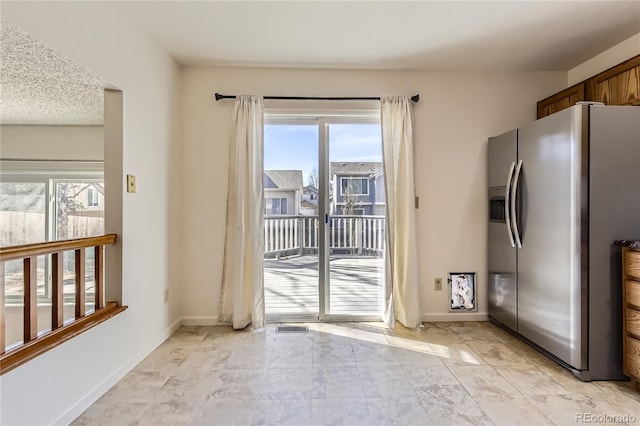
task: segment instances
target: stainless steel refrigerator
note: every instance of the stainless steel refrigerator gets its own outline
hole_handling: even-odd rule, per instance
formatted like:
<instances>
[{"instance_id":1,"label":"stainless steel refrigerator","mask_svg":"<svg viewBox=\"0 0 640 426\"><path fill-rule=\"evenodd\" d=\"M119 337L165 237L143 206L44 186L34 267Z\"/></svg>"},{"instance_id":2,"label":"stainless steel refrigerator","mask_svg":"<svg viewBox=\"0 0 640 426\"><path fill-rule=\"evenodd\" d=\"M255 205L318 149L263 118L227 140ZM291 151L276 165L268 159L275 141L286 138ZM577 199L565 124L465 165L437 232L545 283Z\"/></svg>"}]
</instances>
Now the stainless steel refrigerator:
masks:
<instances>
[{"instance_id":1,"label":"stainless steel refrigerator","mask_svg":"<svg viewBox=\"0 0 640 426\"><path fill-rule=\"evenodd\" d=\"M491 320L511 330L570 369L583 380L622 380L622 328L620 260L612 250L612 243L618 239L640 238L640 107L625 106L577 105L488 140L489 221L488 240L489 315Z\"/></svg>"}]
</instances>

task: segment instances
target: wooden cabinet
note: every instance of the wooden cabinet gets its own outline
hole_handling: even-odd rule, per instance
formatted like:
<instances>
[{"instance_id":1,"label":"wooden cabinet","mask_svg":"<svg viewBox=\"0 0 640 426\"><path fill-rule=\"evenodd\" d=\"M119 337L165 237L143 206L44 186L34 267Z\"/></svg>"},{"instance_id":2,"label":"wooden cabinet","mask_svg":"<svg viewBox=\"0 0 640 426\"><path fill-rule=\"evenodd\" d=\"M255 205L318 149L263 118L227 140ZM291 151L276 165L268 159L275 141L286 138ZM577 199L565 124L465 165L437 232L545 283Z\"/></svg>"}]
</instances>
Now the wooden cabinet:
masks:
<instances>
[{"instance_id":1,"label":"wooden cabinet","mask_svg":"<svg viewBox=\"0 0 640 426\"><path fill-rule=\"evenodd\" d=\"M579 83L537 103L537 118L541 118L567 108L576 104L576 102L585 100L585 83Z\"/></svg>"},{"instance_id":2,"label":"wooden cabinet","mask_svg":"<svg viewBox=\"0 0 640 426\"><path fill-rule=\"evenodd\" d=\"M630 377L636 389L640 391L640 248L622 247L623 274L623 370L624 374Z\"/></svg>"},{"instance_id":3,"label":"wooden cabinet","mask_svg":"<svg viewBox=\"0 0 640 426\"><path fill-rule=\"evenodd\" d=\"M586 100L590 100L602 102L608 105L640 105L640 55L637 56L614 67L587 80L586 89L587 89Z\"/></svg>"},{"instance_id":4,"label":"wooden cabinet","mask_svg":"<svg viewBox=\"0 0 640 426\"><path fill-rule=\"evenodd\" d=\"M537 115L538 119L574 105L579 101L591 101L602 102L608 105L640 105L640 54L626 61L569 88L542 100L537 103Z\"/></svg>"}]
</instances>

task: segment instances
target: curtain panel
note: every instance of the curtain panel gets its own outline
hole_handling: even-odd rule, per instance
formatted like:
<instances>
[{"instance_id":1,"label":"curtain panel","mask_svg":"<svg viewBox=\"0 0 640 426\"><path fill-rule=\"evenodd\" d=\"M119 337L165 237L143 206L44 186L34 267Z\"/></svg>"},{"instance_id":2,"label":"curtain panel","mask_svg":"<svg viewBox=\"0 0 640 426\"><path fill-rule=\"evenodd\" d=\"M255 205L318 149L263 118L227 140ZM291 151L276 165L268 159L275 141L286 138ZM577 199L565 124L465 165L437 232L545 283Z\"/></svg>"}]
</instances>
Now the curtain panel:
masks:
<instances>
[{"instance_id":1,"label":"curtain panel","mask_svg":"<svg viewBox=\"0 0 640 426\"><path fill-rule=\"evenodd\" d=\"M395 319L410 329L419 326L421 322L421 313L419 303L419 288L415 218L415 200L412 103L409 97L382 97L381 102L381 119L387 212L384 300L383 320L391 328L395 328Z\"/></svg>"},{"instance_id":2,"label":"curtain panel","mask_svg":"<svg viewBox=\"0 0 640 426\"><path fill-rule=\"evenodd\" d=\"M263 169L263 98L256 96L238 96L235 102L232 119L233 127L230 149L229 171L222 284L220 299L219 320L232 323L234 329L241 329L250 324L255 328L263 327L265 323L265 313L263 279Z\"/></svg>"}]
</instances>

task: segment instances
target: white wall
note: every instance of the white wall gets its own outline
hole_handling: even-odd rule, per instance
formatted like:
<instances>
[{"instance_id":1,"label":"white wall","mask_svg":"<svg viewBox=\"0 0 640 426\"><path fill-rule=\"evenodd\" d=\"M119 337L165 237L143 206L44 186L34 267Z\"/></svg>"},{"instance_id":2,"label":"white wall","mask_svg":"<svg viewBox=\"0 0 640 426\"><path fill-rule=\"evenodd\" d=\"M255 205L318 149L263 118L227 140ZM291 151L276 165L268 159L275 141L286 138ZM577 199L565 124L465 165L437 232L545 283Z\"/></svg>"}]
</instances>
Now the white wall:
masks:
<instances>
[{"instance_id":1,"label":"white wall","mask_svg":"<svg viewBox=\"0 0 640 426\"><path fill-rule=\"evenodd\" d=\"M590 59L568 71L568 87L587 79L624 61L636 55L640 54L640 33L639 33L603 52Z\"/></svg>"},{"instance_id":2,"label":"white wall","mask_svg":"<svg viewBox=\"0 0 640 426\"><path fill-rule=\"evenodd\" d=\"M433 291L433 278L446 276L449 271L477 271L479 284L479 315L465 318L487 318L487 249L486 150L487 138L535 120L536 101L566 85L566 72L518 73L410 72L213 68L187 67L182 73L183 167L184 186L182 204L188 207L189 220L184 222L184 264L182 310L183 318L196 323L213 323L217 318L224 236L225 209L220 200L226 199L227 177L232 101L214 102L213 95L216 91L227 94L338 96L421 95L420 102L414 106L415 120L416 189L421 201L417 213L422 308L425 320L460 318L460 314L447 314L447 291Z\"/></svg>"},{"instance_id":3,"label":"white wall","mask_svg":"<svg viewBox=\"0 0 640 426\"><path fill-rule=\"evenodd\" d=\"M2 2L3 18L84 66L123 91L123 172L137 175L138 193L122 195L123 225L121 240L123 256L122 300L130 309L1 377L0 423L5 425L69 423L165 338L179 319L179 306L181 198L180 149L177 141L179 121L177 112L180 70L176 63L126 19L110 10L103 2ZM164 288L170 288L171 304L163 304ZM107 159L105 175L113 174L118 167L110 166Z\"/></svg>"},{"instance_id":4,"label":"white wall","mask_svg":"<svg viewBox=\"0 0 640 426\"><path fill-rule=\"evenodd\" d=\"M58 125L54 126L40 125L1 125L0 130L0 159L63 160L103 160L104 156L103 142L104 136L102 126L68 126Z\"/></svg>"}]
</instances>

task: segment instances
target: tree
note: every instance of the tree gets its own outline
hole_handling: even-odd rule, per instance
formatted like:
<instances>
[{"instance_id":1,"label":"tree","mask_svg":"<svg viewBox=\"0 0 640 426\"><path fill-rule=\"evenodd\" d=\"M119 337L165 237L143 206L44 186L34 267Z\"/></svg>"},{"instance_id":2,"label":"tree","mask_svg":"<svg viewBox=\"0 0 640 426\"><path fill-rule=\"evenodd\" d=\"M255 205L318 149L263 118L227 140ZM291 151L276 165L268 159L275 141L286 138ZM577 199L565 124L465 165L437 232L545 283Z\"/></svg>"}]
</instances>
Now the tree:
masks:
<instances>
[{"instance_id":1,"label":"tree","mask_svg":"<svg viewBox=\"0 0 640 426\"><path fill-rule=\"evenodd\" d=\"M355 215L356 208L358 208L363 205L362 201L354 191L353 184L350 179L349 182L343 190L343 203L344 201L343 210L343 215Z\"/></svg>"},{"instance_id":2,"label":"tree","mask_svg":"<svg viewBox=\"0 0 640 426\"><path fill-rule=\"evenodd\" d=\"M79 211L86 210L84 204L76 199L79 194L91 185L66 182L58 182L56 185L56 234L56 240L61 238L66 239L73 237L69 236L68 221L68 217L70 213L75 213Z\"/></svg>"},{"instance_id":3,"label":"tree","mask_svg":"<svg viewBox=\"0 0 640 426\"><path fill-rule=\"evenodd\" d=\"M354 216L357 208L359 208L363 203L356 192L354 191L353 180L350 179L343 190L343 215L350 216ZM357 254L358 249L356 248L358 244L354 244L359 237L357 234L357 225L350 218L345 224L347 233L351 247L350 251L352 255Z\"/></svg>"},{"instance_id":4,"label":"tree","mask_svg":"<svg viewBox=\"0 0 640 426\"><path fill-rule=\"evenodd\" d=\"M315 188L319 188L319 184L318 173L317 168L313 168L309 174L308 179L308 185L309 185Z\"/></svg>"}]
</instances>

